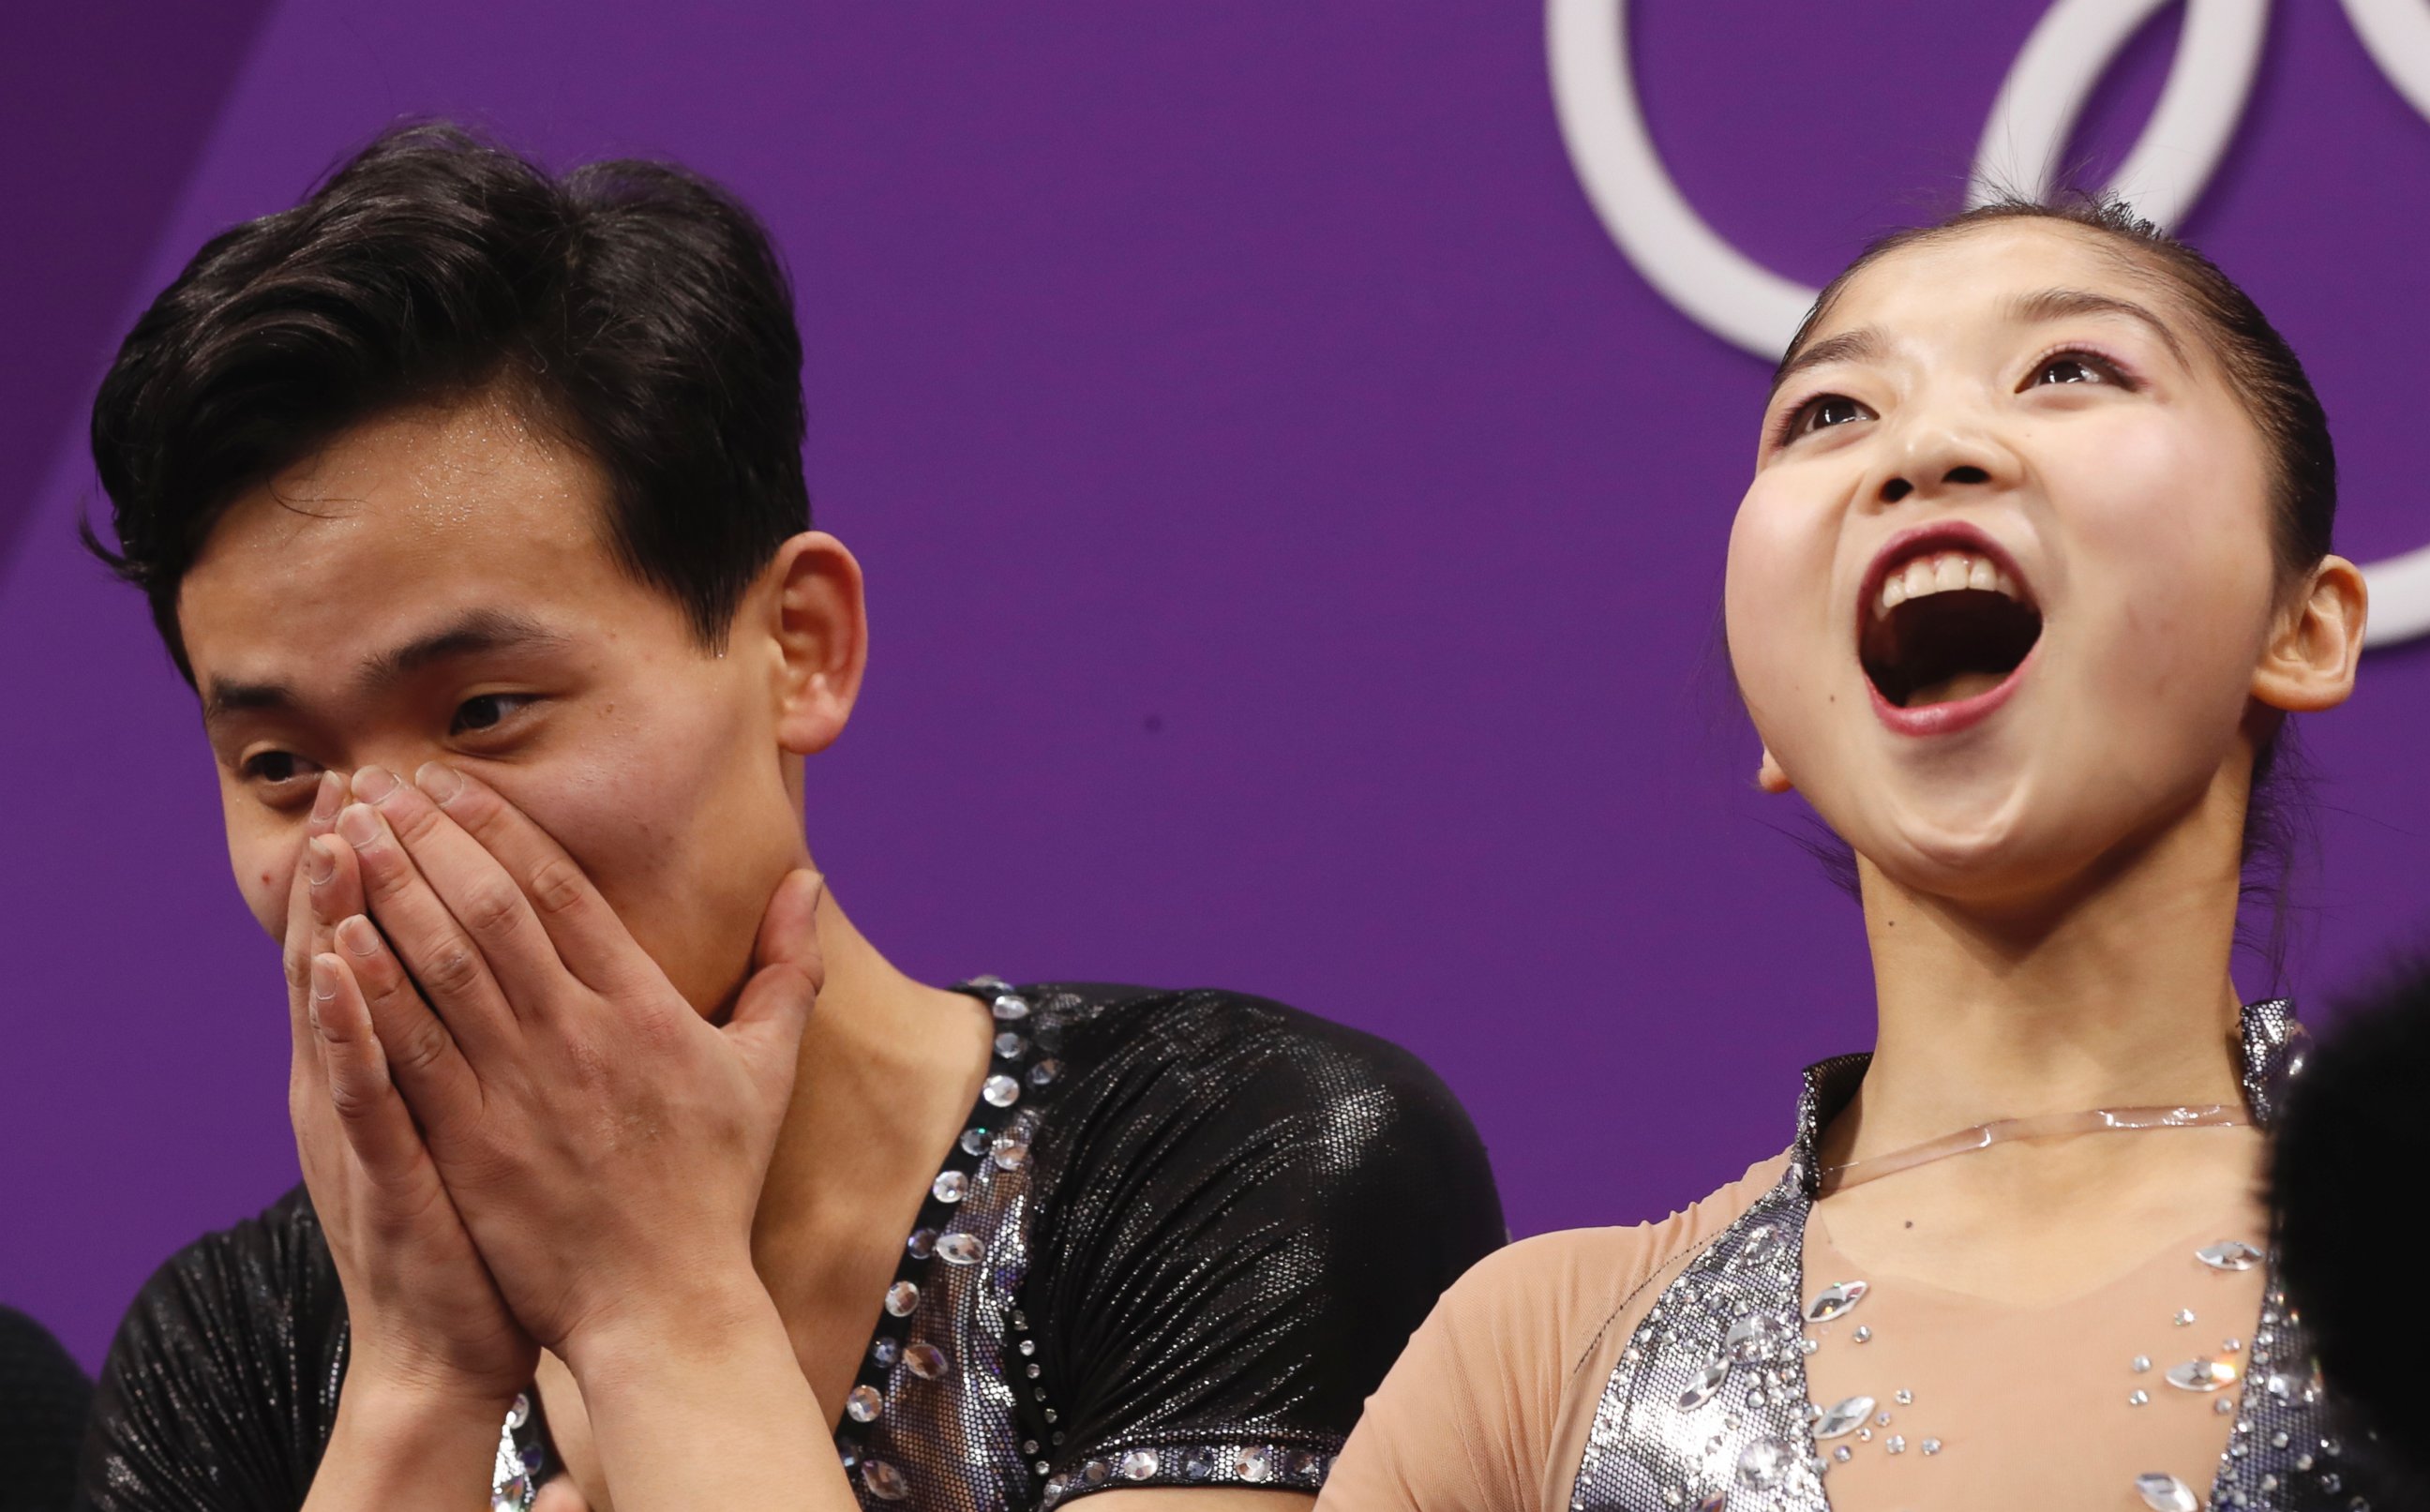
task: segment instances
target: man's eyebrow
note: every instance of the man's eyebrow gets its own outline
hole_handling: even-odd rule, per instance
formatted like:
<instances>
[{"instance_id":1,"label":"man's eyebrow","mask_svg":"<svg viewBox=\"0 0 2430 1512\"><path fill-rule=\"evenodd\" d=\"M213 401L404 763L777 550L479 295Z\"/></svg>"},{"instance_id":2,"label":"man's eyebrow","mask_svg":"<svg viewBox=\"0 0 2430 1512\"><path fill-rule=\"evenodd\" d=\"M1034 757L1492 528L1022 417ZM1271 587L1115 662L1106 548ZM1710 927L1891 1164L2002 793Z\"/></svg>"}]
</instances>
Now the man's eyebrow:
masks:
<instances>
[{"instance_id":1,"label":"man's eyebrow","mask_svg":"<svg viewBox=\"0 0 2430 1512\"><path fill-rule=\"evenodd\" d=\"M544 650L562 644L566 638L535 621L508 610L473 610L451 623L369 659L356 681L365 691L380 691L433 665L453 658L508 650ZM214 678L204 697L204 719L208 724L243 712L291 710L300 702L292 688L283 683L225 681Z\"/></svg>"},{"instance_id":2,"label":"man's eyebrow","mask_svg":"<svg viewBox=\"0 0 2430 1512\"><path fill-rule=\"evenodd\" d=\"M1785 360L1775 372L1770 392L1775 394L1790 378L1809 369L1830 363L1876 359L1886 354L1889 344L1878 329L1869 326L1838 334L1808 345Z\"/></svg>"},{"instance_id":3,"label":"man's eyebrow","mask_svg":"<svg viewBox=\"0 0 2430 1512\"><path fill-rule=\"evenodd\" d=\"M281 710L293 707L297 702L293 690L284 684L269 682L234 682L214 678L203 699L203 718L207 724L217 723L236 714L264 710Z\"/></svg>"},{"instance_id":4,"label":"man's eyebrow","mask_svg":"<svg viewBox=\"0 0 2430 1512\"><path fill-rule=\"evenodd\" d=\"M2022 324L2040 324L2088 316L2118 316L2143 324L2159 339L2181 367L2190 367L2186 350L2175 333L2159 316L2146 307L2115 296L2081 289L2053 288L2013 299L2006 311L2011 319Z\"/></svg>"}]
</instances>

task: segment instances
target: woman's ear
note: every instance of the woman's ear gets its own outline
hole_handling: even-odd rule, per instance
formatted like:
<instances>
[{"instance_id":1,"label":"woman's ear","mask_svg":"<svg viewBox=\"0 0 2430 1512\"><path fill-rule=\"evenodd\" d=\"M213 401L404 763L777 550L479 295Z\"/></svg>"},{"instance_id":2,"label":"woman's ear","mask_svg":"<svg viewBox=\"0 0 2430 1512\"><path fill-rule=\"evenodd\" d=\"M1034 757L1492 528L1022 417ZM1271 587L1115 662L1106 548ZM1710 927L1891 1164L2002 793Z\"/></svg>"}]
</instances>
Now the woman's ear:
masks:
<instances>
[{"instance_id":1,"label":"woman's ear","mask_svg":"<svg viewBox=\"0 0 2430 1512\"><path fill-rule=\"evenodd\" d=\"M1767 745L1763 747L1756 776L1757 786L1766 793L1782 794L1792 790L1793 785Z\"/></svg>"},{"instance_id":2,"label":"woman's ear","mask_svg":"<svg viewBox=\"0 0 2430 1512\"><path fill-rule=\"evenodd\" d=\"M745 600L767 636L779 744L791 755L806 756L824 750L840 736L849 718L867 661L867 626L861 569L839 540L813 530L788 539L766 566Z\"/></svg>"},{"instance_id":3,"label":"woman's ear","mask_svg":"<svg viewBox=\"0 0 2430 1512\"><path fill-rule=\"evenodd\" d=\"M2360 570L2347 559L2330 555L2310 572L2301 591L2281 610L2254 675L2252 694L2260 704L2286 712L2311 712L2335 707L2352 694L2365 628L2368 593Z\"/></svg>"}]
</instances>

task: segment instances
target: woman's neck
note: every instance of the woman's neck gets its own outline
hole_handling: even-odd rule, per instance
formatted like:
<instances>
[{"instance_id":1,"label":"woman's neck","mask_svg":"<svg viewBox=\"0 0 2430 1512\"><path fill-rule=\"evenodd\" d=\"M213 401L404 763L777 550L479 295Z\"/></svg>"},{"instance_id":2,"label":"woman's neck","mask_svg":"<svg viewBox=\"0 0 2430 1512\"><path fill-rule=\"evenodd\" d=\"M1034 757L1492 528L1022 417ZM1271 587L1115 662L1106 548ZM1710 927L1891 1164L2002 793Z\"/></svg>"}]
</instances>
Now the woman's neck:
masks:
<instances>
[{"instance_id":1,"label":"woman's neck","mask_svg":"<svg viewBox=\"0 0 2430 1512\"><path fill-rule=\"evenodd\" d=\"M1863 1159L1990 1120L2105 1106L2238 1102L2239 1088L2236 1043L2239 1000L2227 970L2236 923L2244 802L2225 779L2156 833L2122 848L2059 895L2023 906L1984 907L1905 889L1861 860L1865 918L1877 987L1876 1053L1856 1104L1826 1139L1825 1160Z\"/></svg>"}]
</instances>

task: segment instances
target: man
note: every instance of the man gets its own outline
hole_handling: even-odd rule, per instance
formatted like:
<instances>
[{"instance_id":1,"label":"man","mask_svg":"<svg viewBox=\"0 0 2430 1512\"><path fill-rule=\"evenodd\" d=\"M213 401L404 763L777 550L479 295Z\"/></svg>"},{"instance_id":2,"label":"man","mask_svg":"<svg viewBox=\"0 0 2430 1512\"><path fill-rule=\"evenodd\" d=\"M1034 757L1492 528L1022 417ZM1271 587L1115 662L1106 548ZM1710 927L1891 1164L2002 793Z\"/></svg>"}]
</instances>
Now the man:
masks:
<instances>
[{"instance_id":1,"label":"man","mask_svg":"<svg viewBox=\"0 0 2430 1512\"><path fill-rule=\"evenodd\" d=\"M306 1185L264 1214L175 1256L137 1300L103 1374L80 1494L94 1508L463 1507L487 1474L499 1507L1033 1507L1103 1494L1102 1512L1190 1489L1192 1512L1310 1498L1361 1403L1440 1290L1503 1235L1484 1155L1457 1105L1424 1069L1389 1045L1255 998L1086 985L924 987L891 968L809 870L802 759L841 736L866 659L859 568L840 541L807 527L798 338L784 275L758 224L714 186L663 165L599 163L560 179L449 128L422 126L376 141L303 204L215 239L136 325L95 404L93 443L127 577L202 699L239 888L286 953L294 1053L290 1096Z\"/></svg>"}]
</instances>

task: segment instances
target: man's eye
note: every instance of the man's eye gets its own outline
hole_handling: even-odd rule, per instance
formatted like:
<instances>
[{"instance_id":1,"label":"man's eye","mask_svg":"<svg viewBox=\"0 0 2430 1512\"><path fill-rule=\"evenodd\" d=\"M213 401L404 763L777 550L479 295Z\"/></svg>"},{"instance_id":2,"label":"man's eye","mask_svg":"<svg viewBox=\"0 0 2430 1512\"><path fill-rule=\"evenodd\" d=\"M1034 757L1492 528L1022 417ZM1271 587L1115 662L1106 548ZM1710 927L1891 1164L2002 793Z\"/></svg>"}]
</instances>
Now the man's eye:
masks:
<instances>
[{"instance_id":1,"label":"man's eye","mask_svg":"<svg viewBox=\"0 0 2430 1512\"><path fill-rule=\"evenodd\" d=\"M273 786L284 785L307 777L318 777L319 767L290 752L274 750L259 753L246 759L241 766L242 774L249 780Z\"/></svg>"},{"instance_id":2,"label":"man's eye","mask_svg":"<svg viewBox=\"0 0 2430 1512\"><path fill-rule=\"evenodd\" d=\"M458 706L451 723L451 735L479 733L493 728L523 706L532 701L529 695L499 693L478 696L465 701Z\"/></svg>"}]
</instances>

